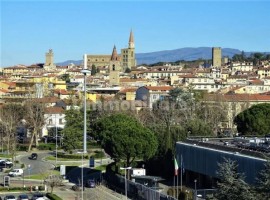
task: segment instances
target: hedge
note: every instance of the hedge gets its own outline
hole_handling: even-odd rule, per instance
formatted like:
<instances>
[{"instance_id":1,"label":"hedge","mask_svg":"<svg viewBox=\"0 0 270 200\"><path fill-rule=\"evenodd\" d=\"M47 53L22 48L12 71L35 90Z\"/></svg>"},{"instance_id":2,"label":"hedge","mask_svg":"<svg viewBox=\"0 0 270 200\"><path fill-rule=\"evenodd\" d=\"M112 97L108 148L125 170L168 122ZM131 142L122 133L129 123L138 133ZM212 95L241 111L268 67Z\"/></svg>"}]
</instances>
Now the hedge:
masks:
<instances>
[{"instance_id":1,"label":"hedge","mask_svg":"<svg viewBox=\"0 0 270 200\"><path fill-rule=\"evenodd\" d=\"M39 150L52 150L56 148L55 145L55 143L46 143L48 144L44 143L40 143L38 147L36 148Z\"/></svg>"},{"instance_id":2,"label":"hedge","mask_svg":"<svg viewBox=\"0 0 270 200\"><path fill-rule=\"evenodd\" d=\"M62 198L61 198L55 194L49 193L47 193L46 196L47 197L51 200L62 200Z\"/></svg>"},{"instance_id":3,"label":"hedge","mask_svg":"<svg viewBox=\"0 0 270 200\"><path fill-rule=\"evenodd\" d=\"M81 159L82 157L82 155L80 154L67 154L60 152L58 152L57 155L58 158L62 158L73 159ZM84 159L89 159L89 155L84 155Z\"/></svg>"},{"instance_id":4,"label":"hedge","mask_svg":"<svg viewBox=\"0 0 270 200\"><path fill-rule=\"evenodd\" d=\"M27 187L0 187L0 192L13 191L30 191L31 189L29 186ZM38 186L38 190L40 191L44 191L45 187L43 186ZM36 189L36 187L34 186L32 186L32 191L35 191Z\"/></svg>"}]
</instances>

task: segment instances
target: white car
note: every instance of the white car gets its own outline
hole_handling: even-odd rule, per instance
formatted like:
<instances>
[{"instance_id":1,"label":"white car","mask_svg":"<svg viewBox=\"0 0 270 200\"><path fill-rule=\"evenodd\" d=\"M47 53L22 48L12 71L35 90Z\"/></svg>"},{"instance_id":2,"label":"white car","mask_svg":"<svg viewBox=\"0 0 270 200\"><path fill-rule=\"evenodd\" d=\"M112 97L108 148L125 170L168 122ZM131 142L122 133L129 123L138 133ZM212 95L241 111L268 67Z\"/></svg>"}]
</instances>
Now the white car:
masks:
<instances>
[{"instance_id":1,"label":"white car","mask_svg":"<svg viewBox=\"0 0 270 200\"><path fill-rule=\"evenodd\" d=\"M22 176L23 174L23 169L14 169L7 174L10 176Z\"/></svg>"}]
</instances>

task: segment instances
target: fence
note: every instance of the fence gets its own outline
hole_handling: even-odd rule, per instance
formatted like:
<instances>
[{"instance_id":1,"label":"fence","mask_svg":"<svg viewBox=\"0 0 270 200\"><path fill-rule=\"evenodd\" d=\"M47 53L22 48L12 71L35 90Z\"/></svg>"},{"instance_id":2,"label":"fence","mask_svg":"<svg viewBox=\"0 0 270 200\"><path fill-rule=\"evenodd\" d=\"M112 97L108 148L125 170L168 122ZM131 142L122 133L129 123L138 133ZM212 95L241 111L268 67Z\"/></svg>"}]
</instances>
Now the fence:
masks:
<instances>
[{"instance_id":1,"label":"fence","mask_svg":"<svg viewBox=\"0 0 270 200\"><path fill-rule=\"evenodd\" d=\"M162 193L155 187L149 187L145 185L131 181L132 180L125 180L125 177L118 175L110 174L106 174L104 178L106 181L108 185L106 186L108 186L115 190L124 194L125 192L125 188L127 191L127 193L130 198L136 200L177 200L177 199L168 195ZM125 187L125 181L127 181L127 187L126 189Z\"/></svg>"}]
</instances>

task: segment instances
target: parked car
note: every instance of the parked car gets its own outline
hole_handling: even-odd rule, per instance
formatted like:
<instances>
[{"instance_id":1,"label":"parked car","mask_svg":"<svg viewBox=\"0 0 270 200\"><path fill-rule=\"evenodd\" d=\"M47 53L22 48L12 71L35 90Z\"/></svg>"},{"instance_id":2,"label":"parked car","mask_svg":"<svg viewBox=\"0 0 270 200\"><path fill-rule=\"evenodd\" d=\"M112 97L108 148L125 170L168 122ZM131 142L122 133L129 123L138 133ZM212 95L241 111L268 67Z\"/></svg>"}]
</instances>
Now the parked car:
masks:
<instances>
[{"instance_id":1,"label":"parked car","mask_svg":"<svg viewBox=\"0 0 270 200\"><path fill-rule=\"evenodd\" d=\"M95 188L96 186L95 180L91 179L87 180L85 185L86 187Z\"/></svg>"},{"instance_id":2,"label":"parked car","mask_svg":"<svg viewBox=\"0 0 270 200\"><path fill-rule=\"evenodd\" d=\"M34 195L33 193L32 200L35 200L44 199L44 195L41 193L35 193Z\"/></svg>"},{"instance_id":3,"label":"parked car","mask_svg":"<svg viewBox=\"0 0 270 200\"><path fill-rule=\"evenodd\" d=\"M32 153L30 157L28 158L32 160L37 160L38 155L36 154L38 153Z\"/></svg>"},{"instance_id":4,"label":"parked car","mask_svg":"<svg viewBox=\"0 0 270 200\"><path fill-rule=\"evenodd\" d=\"M0 168L10 168L14 165L13 164L11 161L7 160L0 160Z\"/></svg>"},{"instance_id":5,"label":"parked car","mask_svg":"<svg viewBox=\"0 0 270 200\"><path fill-rule=\"evenodd\" d=\"M4 200L16 200L15 196L11 195L8 195L4 197Z\"/></svg>"},{"instance_id":6,"label":"parked car","mask_svg":"<svg viewBox=\"0 0 270 200\"><path fill-rule=\"evenodd\" d=\"M18 176L22 176L23 174L23 169L14 169L7 174L10 176L14 176L12 177Z\"/></svg>"},{"instance_id":7,"label":"parked car","mask_svg":"<svg viewBox=\"0 0 270 200\"><path fill-rule=\"evenodd\" d=\"M81 191L82 189L80 184L76 184L74 185L73 185L71 189L75 191ZM83 189L84 191L84 186Z\"/></svg>"},{"instance_id":8,"label":"parked car","mask_svg":"<svg viewBox=\"0 0 270 200\"><path fill-rule=\"evenodd\" d=\"M24 194L22 194L18 196L18 200L29 200L29 199L28 195Z\"/></svg>"}]
</instances>

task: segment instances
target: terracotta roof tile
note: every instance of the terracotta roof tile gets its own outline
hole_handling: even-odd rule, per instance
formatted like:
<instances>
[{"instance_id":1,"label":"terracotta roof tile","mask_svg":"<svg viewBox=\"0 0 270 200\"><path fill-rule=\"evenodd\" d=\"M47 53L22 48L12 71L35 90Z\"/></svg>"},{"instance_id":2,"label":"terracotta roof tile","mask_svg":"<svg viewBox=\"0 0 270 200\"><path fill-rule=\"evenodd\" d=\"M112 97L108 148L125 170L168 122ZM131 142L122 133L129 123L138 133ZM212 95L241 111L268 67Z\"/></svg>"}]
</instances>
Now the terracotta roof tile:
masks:
<instances>
[{"instance_id":1,"label":"terracotta roof tile","mask_svg":"<svg viewBox=\"0 0 270 200\"><path fill-rule=\"evenodd\" d=\"M64 113L64 109L61 107L49 107L45 109L45 113L48 114L63 114Z\"/></svg>"},{"instance_id":2,"label":"terracotta roof tile","mask_svg":"<svg viewBox=\"0 0 270 200\"><path fill-rule=\"evenodd\" d=\"M173 87L169 86L146 86L144 87L148 89L148 90L163 91L167 91L173 89Z\"/></svg>"}]
</instances>

